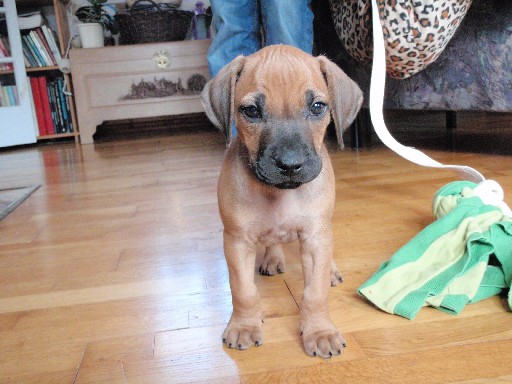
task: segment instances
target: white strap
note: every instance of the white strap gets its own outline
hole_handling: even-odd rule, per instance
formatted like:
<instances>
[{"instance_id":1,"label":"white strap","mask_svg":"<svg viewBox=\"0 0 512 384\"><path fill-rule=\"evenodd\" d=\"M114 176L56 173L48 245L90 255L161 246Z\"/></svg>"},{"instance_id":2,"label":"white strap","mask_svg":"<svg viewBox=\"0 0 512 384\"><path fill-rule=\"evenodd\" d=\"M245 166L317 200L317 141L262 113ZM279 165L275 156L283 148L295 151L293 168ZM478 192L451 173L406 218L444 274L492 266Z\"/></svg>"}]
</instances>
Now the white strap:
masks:
<instances>
[{"instance_id":1,"label":"white strap","mask_svg":"<svg viewBox=\"0 0 512 384\"><path fill-rule=\"evenodd\" d=\"M383 113L383 106L386 72L386 55L384 39L379 17L379 13L377 0L372 0L373 26L373 63L371 76L370 97L370 109L371 119L376 133L383 143L389 148L399 155L408 160L421 166L450 169L458 174L464 179L478 183L485 180L484 176L473 168L467 166L453 165L445 165L434 160L422 152L414 148L405 146L396 141L389 132L384 122Z\"/></svg>"}]
</instances>

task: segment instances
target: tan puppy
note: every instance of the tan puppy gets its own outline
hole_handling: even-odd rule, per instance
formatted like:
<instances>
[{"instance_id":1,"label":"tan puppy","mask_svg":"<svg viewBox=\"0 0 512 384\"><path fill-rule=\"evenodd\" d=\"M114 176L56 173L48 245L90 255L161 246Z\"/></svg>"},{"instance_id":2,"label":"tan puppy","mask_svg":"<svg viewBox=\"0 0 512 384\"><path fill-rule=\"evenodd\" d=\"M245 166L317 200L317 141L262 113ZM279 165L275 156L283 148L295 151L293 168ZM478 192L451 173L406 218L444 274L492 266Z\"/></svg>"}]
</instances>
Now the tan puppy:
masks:
<instances>
[{"instance_id":1,"label":"tan puppy","mask_svg":"<svg viewBox=\"0 0 512 384\"><path fill-rule=\"evenodd\" d=\"M275 44L247 57L240 56L222 69L220 73L207 84L202 94L203 103L208 116L217 127L224 131L229 143L232 120L236 123L238 134L227 150L218 185L219 208L224 227L224 249L228 267L234 312L223 335L223 341L231 348L244 349L262 344L262 316L257 288L254 282L256 244L260 243L267 247L260 273L268 275L284 271L284 255L279 244L299 239L304 277L304 291L301 306L301 334L304 350L309 355L327 358L341 353L345 343L328 315L328 288L343 280L333 261L333 238L331 223L335 197L335 183L333 169L323 140L331 114L334 118L339 141L342 146L342 131L354 120L362 101L362 92L336 65L323 57L315 58L293 47Z\"/></svg>"}]
</instances>

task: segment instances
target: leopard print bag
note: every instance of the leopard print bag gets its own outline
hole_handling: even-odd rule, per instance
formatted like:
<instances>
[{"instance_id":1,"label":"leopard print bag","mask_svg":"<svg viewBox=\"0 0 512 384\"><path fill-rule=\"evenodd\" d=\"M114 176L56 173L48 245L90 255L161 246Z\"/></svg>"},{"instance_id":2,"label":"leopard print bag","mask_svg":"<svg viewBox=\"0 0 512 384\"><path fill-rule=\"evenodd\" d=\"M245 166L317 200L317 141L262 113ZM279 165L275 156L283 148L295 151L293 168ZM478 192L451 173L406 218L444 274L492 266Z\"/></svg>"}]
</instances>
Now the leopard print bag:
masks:
<instances>
[{"instance_id":1,"label":"leopard print bag","mask_svg":"<svg viewBox=\"0 0 512 384\"><path fill-rule=\"evenodd\" d=\"M424 69L439 57L459 26L471 4L472 0L377 0L386 45L387 59L387 72L391 77L404 79ZM371 64L372 56L372 35L371 0L330 0L331 8L337 34L348 53L356 60L365 64Z\"/></svg>"}]
</instances>

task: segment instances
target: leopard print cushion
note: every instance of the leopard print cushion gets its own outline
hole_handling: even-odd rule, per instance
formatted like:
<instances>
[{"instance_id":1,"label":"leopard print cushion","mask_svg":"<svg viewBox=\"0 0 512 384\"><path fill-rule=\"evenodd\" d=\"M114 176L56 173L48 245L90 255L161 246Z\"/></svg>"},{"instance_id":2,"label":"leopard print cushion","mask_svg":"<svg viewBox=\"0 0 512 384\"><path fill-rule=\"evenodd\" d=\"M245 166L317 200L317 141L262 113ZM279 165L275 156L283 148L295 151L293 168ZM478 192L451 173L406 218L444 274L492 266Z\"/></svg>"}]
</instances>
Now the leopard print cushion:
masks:
<instances>
[{"instance_id":1,"label":"leopard print cushion","mask_svg":"<svg viewBox=\"0 0 512 384\"><path fill-rule=\"evenodd\" d=\"M377 0L386 45L387 59L387 73L393 78L406 78L424 69L438 58L459 26L471 4L471 0ZM371 0L330 0L331 8L337 34L348 53L355 59L366 64L371 64L372 56L372 40Z\"/></svg>"}]
</instances>

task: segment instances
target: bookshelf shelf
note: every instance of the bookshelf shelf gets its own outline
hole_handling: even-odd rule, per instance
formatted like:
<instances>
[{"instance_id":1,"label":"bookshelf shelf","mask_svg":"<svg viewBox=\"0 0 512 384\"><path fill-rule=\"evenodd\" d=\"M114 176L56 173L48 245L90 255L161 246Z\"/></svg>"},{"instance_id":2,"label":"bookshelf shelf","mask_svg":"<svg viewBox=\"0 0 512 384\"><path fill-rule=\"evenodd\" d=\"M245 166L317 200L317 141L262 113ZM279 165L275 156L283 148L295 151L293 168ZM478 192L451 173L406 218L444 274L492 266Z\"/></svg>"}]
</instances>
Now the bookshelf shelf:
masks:
<instances>
[{"instance_id":1,"label":"bookshelf shelf","mask_svg":"<svg viewBox=\"0 0 512 384\"><path fill-rule=\"evenodd\" d=\"M49 140L63 138L69 138L73 137L73 138L77 136L75 133L63 133L61 134L54 134L41 136L37 136L37 139L40 140Z\"/></svg>"},{"instance_id":2,"label":"bookshelf shelf","mask_svg":"<svg viewBox=\"0 0 512 384\"><path fill-rule=\"evenodd\" d=\"M40 67L30 68L26 68L26 71L30 73L36 72L47 71L52 71L59 70L59 67L57 66L49 66L45 67Z\"/></svg>"},{"instance_id":3,"label":"bookshelf shelf","mask_svg":"<svg viewBox=\"0 0 512 384\"><path fill-rule=\"evenodd\" d=\"M52 71L59 70L59 67L57 66L47 66L47 67L27 68L25 69L27 73L41 72L48 71ZM14 70L0 70L0 75L14 74Z\"/></svg>"}]
</instances>

